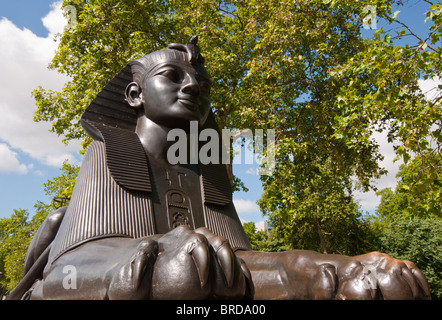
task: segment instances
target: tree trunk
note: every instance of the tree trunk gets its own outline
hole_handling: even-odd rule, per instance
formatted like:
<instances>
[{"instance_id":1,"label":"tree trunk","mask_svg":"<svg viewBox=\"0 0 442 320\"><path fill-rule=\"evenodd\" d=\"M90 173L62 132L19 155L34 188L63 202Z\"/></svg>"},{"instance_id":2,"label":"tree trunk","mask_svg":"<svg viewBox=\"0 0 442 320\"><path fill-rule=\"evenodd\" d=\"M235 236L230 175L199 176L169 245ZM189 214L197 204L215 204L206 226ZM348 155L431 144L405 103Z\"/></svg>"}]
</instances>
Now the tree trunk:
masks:
<instances>
[{"instance_id":1,"label":"tree trunk","mask_svg":"<svg viewBox=\"0 0 442 320\"><path fill-rule=\"evenodd\" d=\"M317 230L317 232L319 236L322 250L324 254L327 254L327 249L325 240L324 235L322 232L319 220L319 203L316 207L316 211L315 222Z\"/></svg>"},{"instance_id":2,"label":"tree trunk","mask_svg":"<svg viewBox=\"0 0 442 320\"><path fill-rule=\"evenodd\" d=\"M234 179L232 164L231 162L227 164L226 163L228 177L230 182L230 184L233 190L233 177Z\"/></svg>"}]
</instances>

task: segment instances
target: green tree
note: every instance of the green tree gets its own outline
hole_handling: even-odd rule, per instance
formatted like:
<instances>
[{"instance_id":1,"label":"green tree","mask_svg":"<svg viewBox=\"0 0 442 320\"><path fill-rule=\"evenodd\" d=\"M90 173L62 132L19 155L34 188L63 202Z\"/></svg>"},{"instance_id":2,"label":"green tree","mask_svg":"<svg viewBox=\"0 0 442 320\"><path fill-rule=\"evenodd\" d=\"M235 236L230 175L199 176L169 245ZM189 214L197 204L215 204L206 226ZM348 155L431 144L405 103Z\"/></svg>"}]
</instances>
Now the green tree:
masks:
<instances>
[{"instance_id":1,"label":"green tree","mask_svg":"<svg viewBox=\"0 0 442 320\"><path fill-rule=\"evenodd\" d=\"M75 183L80 167L77 165L73 165L65 161L60 169L61 173L60 175L55 177L51 180L48 180L44 185L44 190L46 195L50 197L52 201L50 205L50 209L54 210L61 206L66 205L69 201L71 197Z\"/></svg>"},{"instance_id":2,"label":"green tree","mask_svg":"<svg viewBox=\"0 0 442 320\"><path fill-rule=\"evenodd\" d=\"M64 135L68 139L85 137L78 123L81 113L104 84L129 61L173 42L187 42L191 33L200 35L200 46L206 58L206 66L213 78L212 106L221 128L275 129L280 148L276 160L279 170L293 177L303 170L308 170L302 175L314 177L317 173L334 171L334 181L349 184L351 175L356 175L366 187L370 178L382 172L376 163L380 157L373 143L349 149L343 140L335 137L335 121L343 112L333 104L342 87L346 87L351 80L345 76L331 75L331 71L341 66L366 47L361 33L363 4L358 1L327 1L317 0L293 2L289 1L214 1L192 2L181 0L158 2L126 0L86 1L66 1L62 4L74 6L77 12L76 24L66 29L60 38L60 45L50 67L72 77L60 93L38 88L33 92L38 107L35 116L35 121L52 121L54 132ZM312 190L297 190L308 184L288 186L275 200L282 204L287 203L291 192L313 195L296 198L305 202L323 201L334 194L330 189L326 195L318 193L326 181L314 182ZM292 154L297 162L305 158L316 159L313 166L299 165L294 171L284 152ZM269 214L280 220L284 210L275 211L263 200L262 207ZM271 190L282 182L273 178L264 180L264 189ZM300 204L304 211L309 208L315 211L317 226L321 219L316 206ZM338 198L330 201L335 203L346 196L341 189ZM348 200L342 206L355 206ZM384 7L389 1L378 1ZM321 215L325 213L321 205Z\"/></svg>"},{"instance_id":3,"label":"green tree","mask_svg":"<svg viewBox=\"0 0 442 320\"><path fill-rule=\"evenodd\" d=\"M378 230L379 238L379 251L383 251L396 258L413 261L423 271L429 282L432 295L434 299L442 299L442 251L441 247L442 239L441 201L442 181L441 173L421 163L436 155L432 153L423 157L418 155L406 164L401 166L397 175L398 181L395 191L388 188L380 191L381 201L377 209L378 217L374 224ZM440 159L440 154L438 159L433 159L430 163L437 163Z\"/></svg>"},{"instance_id":4,"label":"green tree","mask_svg":"<svg viewBox=\"0 0 442 320\"><path fill-rule=\"evenodd\" d=\"M433 299L442 299L442 222L440 219L428 218L415 218L411 219L402 217L391 221L381 237L381 246L380 250L398 259L405 260L409 260L415 263L420 270L424 273L429 283L431 294Z\"/></svg>"},{"instance_id":5,"label":"green tree","mask_svg":"<svg viewBox=\"0 0 442 320\"><path fill-rule=\"evenodd\" d=\"M12 290L19 282L22 279L25 256L28 248L33 236L43 222L48 213L60 207L60 200L64 198L67 202L71 196L76 177L78 173L79 167L75 165L70 164L65 161L61 169L61 174L45 183L45 193L50 199L49 204L38 200L35 206L35 214L29 219L29 212L23 209L15 210L9 218L0 219L0 271L3 275L0 278L0 287L4 287L8 291ZM54 199L59 199L59 201L54 201Z\"/></svg>"},{"instance_id":6,"label":"green tree","mask_svg":"<svg viewBox=\"0 0 442 320\"><path fill-rule=\"evenodd\" d=\"M254 222L248 222L243 224L243 227L247 236L248 236L250 242L253 250L260 251L265 251L272 252L283 251L280 246L274 244L273 234L268 230L264 231L262 230L256 231L256 227Z\"/></svg>"},{"instance_id":7,"label":"green tree","mask_svg":"<svg viewBox=\"0 0 442 320\"><path fill-rule=\"evenodd\" d=\"M264 194L260 203L264 211L270 215L270 221L287 243L293 243L299 233L303 242L297 243L295 247L319 249L326 253L327 243L325 235L331 234L325 228L327 216L336 221L346 215L351 218L347 221L347 228L338 233L342 242L349 239L349 222L357 220L357 211L349 198L352 188L358 186L365 190L370 189L372 179L380 177L386 171L378 165L382 157L372 136L375 131L387 131L390 142L396 142L396 155L407 163L415 152L419 157L415 162L419 175L405 187L413 188L415 197L424 190L432 188L440 179L441 121L440 97L429 101L420 89L418 82L419 78L427 79L439 76L440 68L440 47L437 46L441 29L440 5L430 5L426 18L434 23L429 28L427 39L422 40L406 25L399 20L397 13L392 13L391 2L374 2L379 19L383 19L388 24L404 27L393 36L382 29L376 31L373 38L361 41L358 30L354 30L352 41L344 48L338 44L343 32L330 40L310 45L311 52L323 59L316 59L313 65L324 72L309 77L315 85L308 88L310 97L304 101L304 108L297 107L296 127L286 138L279 141L276 173L271 177L264 178ZM440 212L440 191L436 190L429 198L421 197L424 211ZM397 45L396 41L410 35L417 38L417 45ZM334 9L340 8L341 2L328 1ZM357 22L349 23L357 28ZM352 176L358 178L355 185ZM303 223L295 226L295 221ZM328 55L334 52L333 59Z\"/></svg>"},{"instance_id":8,"label":"green tree","mask_svg":"<svg viewBox=\"0 0 442 320\"><path fill-rule=\"evenodd\" d=\"M35 121L52 121L52 131L64 135L66 140L86 137L78 122L82 112L108 80L131 60L175 42L186 42L193 33L200 36L199 44L207 62L206 66L213 79L212 107L221 128L276 129L277 142L275 174L270 177L263 177L264 193L260 203L263 212L269 216L273 232L286 248L297 246L330 252L354 252L354 226L365 226L351 192L356 185L367 191L372 185L372 179L380 177L386 171L378 165L382 157L372 135L375 130L387 130L391 141L397 141L397 155L407 161L412 153L421 155L440 152L442 143L440 100L428 101L419 89L418 78L428 79L439 75L441 60L439 42L442 18L440 4L429 4L427 17L430 28L426 39L419 38L416 45L398 45L394 40L416 35L409 26L402 23L390 7L397 1L375 0L370 3L376 10L377 18L402 29L393 34L380 29L370 38L364 38L361 33L366 14L366 2L358 1L311 0L305 1L206 0L202 1L174 0L170 1L110 0L97 1L63 0L63 6L75 6L77 14L76 24L68 26L60 37L60 44L50 67L72 77L60 93L39 87L33 93L38 107L35 114ZM440 165L428 157L431 169L440 173ZM339 247L338 240L348 244Z\"/></svg>"},{"instance_id":9,"label":"green tree","mask_svg":"<svg viewBox=\"0 0 442 320\"><path fill-rule=\"evenodd\" d=\"M372 249L367 241L369 237L370 229L366 227L367 222L362 215L358 205L353 201L351 193L351 182L348 176L343 177L336 174L340 169L333 166L326 160L322 161L316 157L311 159L306 151L302 159L289 157L284 164L279 166L272 177L267 178L268 185L260 201L260 206L268 210L270 224L274 233L291 249L305 249L319 251L326 253L357 254ZM269 183L272 178L276 182Z\"/></svg>"},{"instance_id":10,"label":"green tree","mask_svg":"<svg viewBox=\"0 0 442 320\"><path fill-rule=\"evenodd\" d=\"M413 155L419 156L418 171L425 171L429 179L421 179L415 186L419 188L434 181L434 176L440 175L441 169L440 155L442 144L442 129L441 94L432 99L427 98L419 85L419 79L438 79L441 71L441 53L440 40L442 28L442 4L425 1L429 5L425 20L428 30L424 37L418 36L412 27L402 22L400 12L392 13L390 7L384 12L378 12L390 31L386 32L383 27L376 31L373 37L367 40L361 50L344 63L331 71L332 75L349 79L348 85L341 88L333 104L341 112L335 119L336 130L333 136L346 144L348 148L358 150L371 143L371 134L375 131L387 131L389 142L395 143L397 159L402 158L406 165ZM440 85L431 90L436 93L441 89ZM399 4L411 3L407 1L400 1Z\"/></svg>"},{"instance_id":11,"label":"green tree","mask_svg":"<svg viewBox=\"0 0 442 320\"><path fill-rule=\"evenodd\" d=\"M394 191L390 189L384 189L378 192L381 197L381 202L377 209L377 212L381 219L389 221L405 216L405 217L442 218L442 172L434 170L432 167L422 165L422 161L427 161L431 157L437 156L439 159L432 159L431 163L438 163L442 160L440 155L432 155L417 156L411 161L406 164L401 166L397 175L398 181L397 185Z\"/></svg>"},{"instance_id":12,"label":"green tree","mask_svg":"<svg viewBox=\"0 0 442 320\"><path fill-rule=\"evenodd\" d=\"M43 221L45 216L40 213L35 214L32 219L29 219L29 214L27 210L22 209L15 210L11 216L12 217L0 219L0 271L3 275L0 279L0 286L9 291L13 289L18 284L22 277L23 273L24 261L28 247L33 235Z\"/></svg>"}]
</instances>

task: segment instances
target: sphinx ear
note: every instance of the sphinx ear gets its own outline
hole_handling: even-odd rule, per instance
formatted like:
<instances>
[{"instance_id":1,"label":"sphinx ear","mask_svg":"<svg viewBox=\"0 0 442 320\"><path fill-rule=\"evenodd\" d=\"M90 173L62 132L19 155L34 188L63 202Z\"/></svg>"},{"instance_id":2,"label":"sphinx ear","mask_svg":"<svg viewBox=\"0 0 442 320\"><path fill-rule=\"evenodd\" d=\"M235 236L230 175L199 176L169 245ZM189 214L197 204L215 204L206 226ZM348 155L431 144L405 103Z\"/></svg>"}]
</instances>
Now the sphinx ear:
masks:
<instances>
[{"instance_id":1,"label":"sphinx ear","mask_svg":"<svg viewBox=\"0 0 442 320\"><path fill-rule=\"evenodd\" d=\"M131 107L138 108L142 106L143 104L143 99L141 89L138 83L136 82L132 82L127 85L125 92L126 101L128 102Z\"/></svg>"}]
</instances>

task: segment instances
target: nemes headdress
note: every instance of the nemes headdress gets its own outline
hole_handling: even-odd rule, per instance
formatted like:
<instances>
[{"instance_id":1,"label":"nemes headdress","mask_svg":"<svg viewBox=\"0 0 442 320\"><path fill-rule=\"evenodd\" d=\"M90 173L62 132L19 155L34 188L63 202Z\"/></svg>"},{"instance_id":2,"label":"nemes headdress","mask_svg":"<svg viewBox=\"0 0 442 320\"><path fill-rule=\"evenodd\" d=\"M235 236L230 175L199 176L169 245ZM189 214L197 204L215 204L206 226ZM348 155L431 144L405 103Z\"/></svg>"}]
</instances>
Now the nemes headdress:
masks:
<instances>
[{"instance_id":1,"label":"nemes headdress","mask_svg":"<svg viewBox=\"0 0 442 320\"><path fill-rule=\"evenodd\" d=\"M170 44L167 49L156 51L142 57L142 58L132 61L130 64L133 76L133 80L141 84L145 78L146 78L154 72L157 66L161 65L161 62L173 60L184 61L193 65L198 64L204 65L204 58L201 56L199 47L197 46L198 36L193 36L188 44L174 43Z\"/></svg>"},{"instance_id":2,"label":"nemes headdress","mask_svg":"<svg viewBox=\"0 0 442 320\"><path fill-rule=\"evenodd\" d=\"M173 43L169 45L167 49L156 51L128 63L97 95L86 109L82 116L80 122L84 129L93 139L105 142L108 167L114 179L121 185L130 190L142 192L151 192L152 188L148 170L148 159L144 156L139 156L145 154L143 147L135 131L137 123L137 112L127 103L125 92L128 85L133 82L141 83L164 61L176 60L188 62L195 66L204 64L204 60L197 45L198 37L194 35L187 44ZM226 174L222 173L222 178L219 173L225 170L220 170L219 166L207 165L209 166L201 166L206 193L205 199L211 199L211 203L223 205L231 202L231 188ZM211 110L204 126L200 129L209 128L220 131Z\"/></svg>"},{"instance_id":3,"label":"nemes headdress","mask_svg":"<svg viewBox=\"0 0 442 320\"><path fill-rule=\"evenodd\" d=\"M125 130L134 131L137 121L137 114L135 110L129 106L126 100L125 92L127 85L134 81L141 84L144 79L151 74L162 61L178 60L188 62L193 65L198 64L203 65L204 60L197 45L198 37L194 35L187 44L173 43L169 45L167 49L156 51L128 63L97 95L84 112L81 119L81 123L84 129L95 139L102 140L101 135L95 124L100 124Z\"/></svg>"}]
</instances>

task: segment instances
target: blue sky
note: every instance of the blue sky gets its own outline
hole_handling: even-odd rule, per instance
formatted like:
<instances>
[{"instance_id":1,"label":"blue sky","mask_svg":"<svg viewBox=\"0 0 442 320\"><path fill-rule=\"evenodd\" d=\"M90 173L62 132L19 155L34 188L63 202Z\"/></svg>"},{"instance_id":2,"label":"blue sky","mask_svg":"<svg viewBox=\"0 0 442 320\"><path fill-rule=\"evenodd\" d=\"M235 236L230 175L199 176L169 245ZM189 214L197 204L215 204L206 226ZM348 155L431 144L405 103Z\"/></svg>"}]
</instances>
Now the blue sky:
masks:
<instances>
[{"instance_id":1,"label":"blue sky","mask_svg":"<svg viewBox=\"0 0 442 320\"><path fill-rule=\"evenodd\" d=\"M51 9L50 5L55 1L52 0L17 0L13 1L0 1L0 16L5 17L13 22L17 26L20 28L26 28L30 30L39 37L47 37L49 32L43 24L41 19L48 14Z\"/></svg>"},{"instance_id":2,"label":"blue sky","mask_svg":"<svg viewBox=\"0 0 442 320\"><path fill-rule=\"evenodd\" d=\"M67 78L46 68L52 57L57 44L53 40L55 33L61 31L65 22L59 10L53 5L54 1L46 0L13 0L15 1L0 1L0 111L2 115L0 121L0 218L10 216L14 209L24 208L34 213L33 205L39 200L46 202L51 201L44 193L43 183L58 175L62 163L66 158L72 163L81 163L81 158L78 153L80 149L79 143L75 141L66 146L61 142L62 138L48 131L51 126L47 123L33 123L31 114L35 108L30 92L40 84L47 89L60 90ZM234 166L234 171L251 191L234 193L235 204L242 220L257 222L263 220L255 201L261 197L262 189L259 177L256 173L257 165L240 164ZM403 6L397 6L396 10L400 10L399 18L414 28L418 34L425 34L424 13L428 5L422 1L413 0L408 2ZM385 144L385 137L381 135L375 137L379 140L386 159L384 164L390 172L389 176L385 177L377 183L380 188L395 186L395 176L398 165L391 162L394 155L391 145ZM372 212L379 201L373 193L357 194L361 201L362 209ZM374 30L364 30L364 36L371 37Z\"/></svg>"},{"instance_id":3,"label":"blue sky","mask_svg":"<svg viewBox=\"0 0 442 320\"><path fill-rule=\"evenodd\" d=\"M0 2L0 102L0 188L0 217L10 216L14 209L28 209L31 214L35 211L33 207L37 200L46 202L50 201L44 193L43 183L59 174L59 169L64 159L69 159L71 163L78 163L82 160L78 153L80 149L79 143L75 142L67 146L61 143L61 138L49 132L50 124L46 123L36 123L32 121L33 113L35 106L30 92L40 85L48 89L59 90L67 79L56 72L48 70L47 66L53 56L56 45L53 39L55 32L63 26L60 15L56 15L51 5L55 1L41 1L18 0Z\"/></svg>"}]
</instances>

